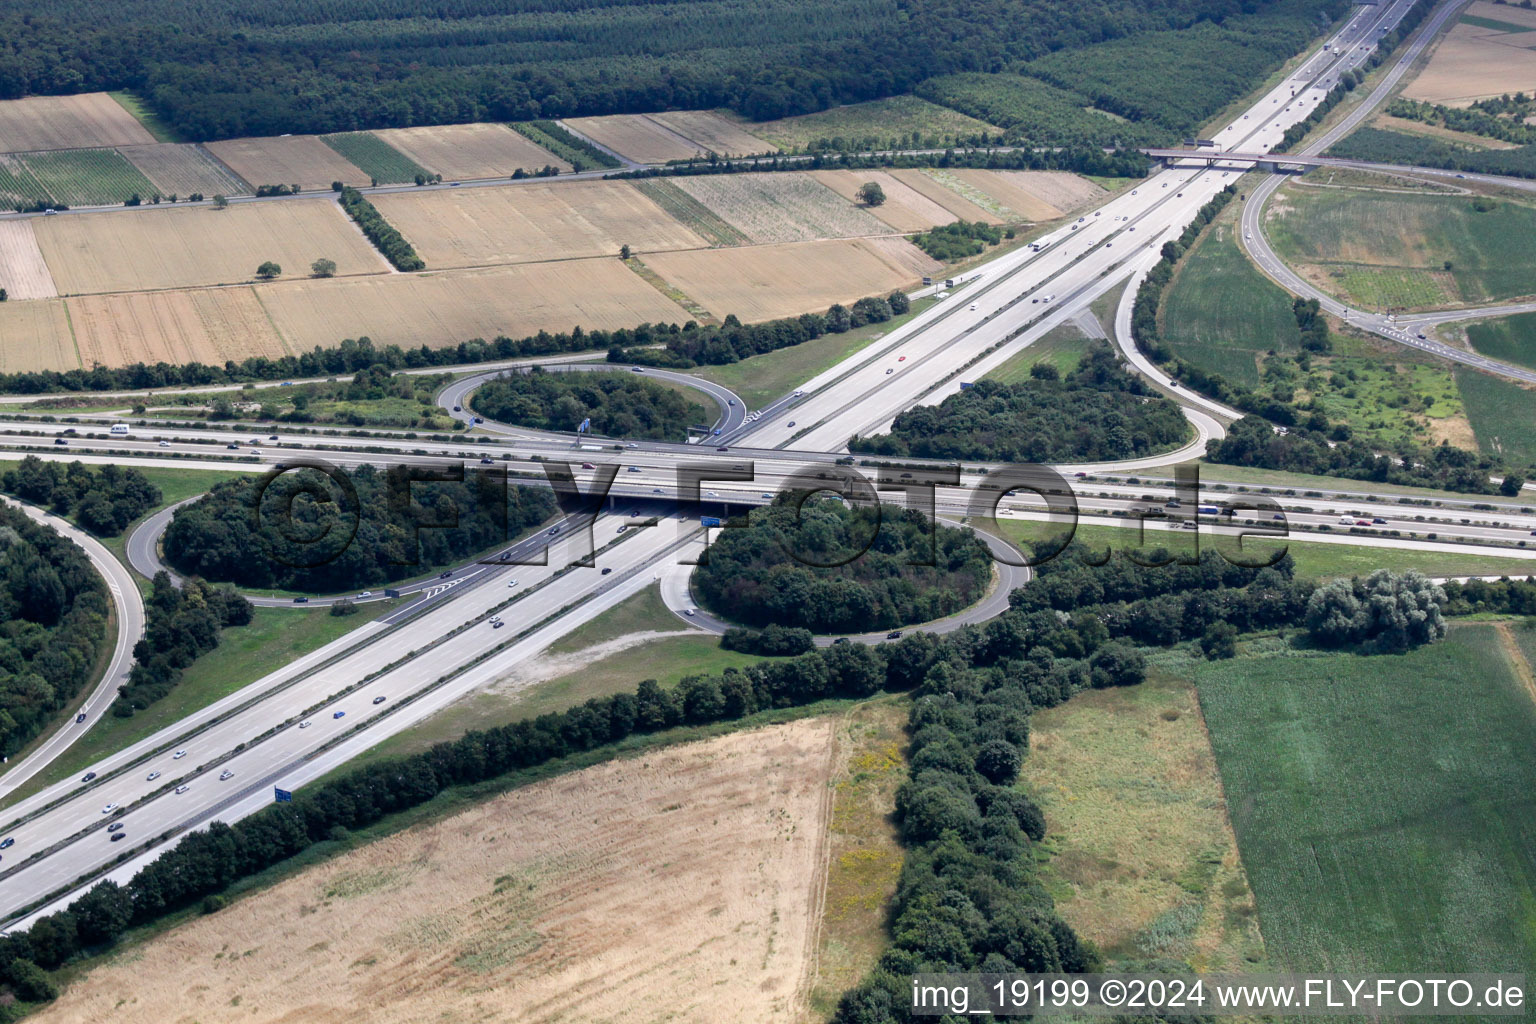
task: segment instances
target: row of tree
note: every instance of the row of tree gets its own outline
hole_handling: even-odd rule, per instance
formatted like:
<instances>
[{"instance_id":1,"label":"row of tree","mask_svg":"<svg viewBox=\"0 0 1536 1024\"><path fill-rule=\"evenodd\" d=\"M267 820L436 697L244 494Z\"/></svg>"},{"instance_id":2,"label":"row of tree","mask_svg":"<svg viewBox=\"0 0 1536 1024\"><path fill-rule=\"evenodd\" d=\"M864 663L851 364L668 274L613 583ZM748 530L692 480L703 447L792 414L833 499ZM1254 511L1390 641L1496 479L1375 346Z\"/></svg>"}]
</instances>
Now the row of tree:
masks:
<instances>
[{"instance_id":1,"label":"row of tree","mask_svg":"<svg viewBox=\"0 0 1536 1024\"><path fill-rule=\"evenodd\" d=\"M16 467L0 476L0 489L21 499L47 508L56 515L73 517L81 527L99 536L117 537L129 524L161 504L162 493L140 470L109 464L93 467L77 461L67 464L42 460L29 454Z\"/></svg>"},{"instance_id":2,"label":"row of tree","mask_svg":"<svg viewBox=\"0 0 1536 1024\"><path fill-rule=\"evenodd\" d=\"M1077 366L1062 379L1053 364L1036 363L1029 379L1012 384L985 379L963 388L937 405L919 406L897 415L888 434L852 438L850 452L925 458L1038 463L1117 460L1166 451L1186 441L1192 430L1175 403L1156 395L1141 379L1126 372L1109 346L1096 342Z\"/></svg>"},{"instance_id":3,"label":"row of tree","mask_svg":"<svg viewBox=\"0 0 1536 1024\"><path fill-rule=\"evenodd\" d=\"M106 587L79 546L9 505L0 506L0 755L11 757L53 720L53 716L80 693L109 638L107 630L109 603Z\"/></svg>"},{"instance_id":4,"label":"row of tree","mask_svg":"<svg viewBox=\"0 0 1536 1024\"><path fill-rule=\"evenodd\" d=\"M325 593L343 592L403 579L462 560L509 539L553 515L557 508L551 489L508 485L500 471L467 473L462 480L413 480L411 467L398 466L385 471L363 465L330 477L311 468L222 482L195 503L178 509L163 539L166 560L185 575L252 588L276 588Z\"/></svg>"},{"instance_id":5,"label":"row of tree","mask_svg":"<svg viewBox=\"0 0 1536 1024\"><path fill-rule=\"evenodd\" d=\"M745 520L733 520L710 545L707 562L694 571L693 584L702 604L725 617L754 627L798 627L818 633L869 631L928 621L957 612L980 597L991 575L991 558L986 546L969 532L935 524L916 511L847 504L840 499L787 491L766 508L753 510Z\"/></svg>"},{"instance_id":6,"label":"row of tree","mask_svg":"<svg viewBox=\"0 0 1536 1024\"><path fill-rule=\"evenodd\" d=\"M607 361L681 369L702 365L724 365L817 339L827 333L842 333L872 323L880 323L910 311L909 296L898 290L887 295L862 298L849 306L834 303L825 314L808 314L744 326L732 313L719 326L702 326L693 321L660 337L653 331L636 332L633 346L614 345L609 351ZM665 346L659 349L653 347L658 340Z\"/></svg>"},{"instance_id":7,"label":"row of tree","mask_svg":"<svg viewBox=\"0 0 1536 1024\"><path fill-rule=\"evenodd\" d=\"M690 426L712 424L716 415L682 392L632 373L550 372L535 366L529 370L510 371L483 384L473 396L473 409L491 420L545 430L576 431L585 425L590 432L610 437L681 441L686 440Z\"/></svg>"},{"instance_id":8,"label":"row of tree","mask_svg":"<svg viewBox=\"0 0 1536 1024\"><path fill-rule=\"evenodd\" d=\"M343 186L339 191L339 203L383 256L398 270L404 272L423 270L426 265L411 245L358 190L349 186Z\"/></svg>"},{"instance_id":9,"label":"row of tree","mask_svg":"<svg viewBox=\"0 0 1536 1024\"><path fill-rule=\"evenodd\" d=\"M146 604L146 627L144 636L133 646L135 661L127 683L120 687L111 709L114 716L128 718L169 694L181 679L183 671L199 657L219 646L222 628L249 624L254 613L251 604L231 587L216 588L194 577L175 587L167 572L156 573Z\"/></svg>"}]
</instances>

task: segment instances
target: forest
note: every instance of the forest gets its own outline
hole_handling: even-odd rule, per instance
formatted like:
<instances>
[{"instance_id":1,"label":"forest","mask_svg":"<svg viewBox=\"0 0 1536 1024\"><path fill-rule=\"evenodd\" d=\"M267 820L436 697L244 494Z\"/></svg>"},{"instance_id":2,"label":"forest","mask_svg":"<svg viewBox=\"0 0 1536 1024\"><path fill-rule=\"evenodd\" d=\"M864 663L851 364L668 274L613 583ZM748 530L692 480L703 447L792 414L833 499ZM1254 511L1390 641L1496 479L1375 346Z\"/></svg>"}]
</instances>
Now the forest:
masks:
<instances>
[{"instance_id":1,"label":"forest","mask_svg":"<svg viewBox=\"0 0 1536 1024\"><path fill-rule=\"evenodd\" d=\"M1327 155L1381 163L1438 168L1466 172L1528 178L1536 177L1536 144L1528 144L1509 149L1476 149L1419 135L1366 126L1358 129L1329 149Z\"/></svg>"},{"instance_id":2,"label":"forest","mask_svg":"<svg viewBox=\"0 0 1536 1024\"><path fill-rule=\"evenodd\" d=\"M916 511L847 506L839 499L789 492L718 533L708 549L707 562L694 571L693 587L702 604L723 617L749 626L803 628L815 633L862 632L924 622L958 612L980 597L991 576L991 556L986 546L966 531L935 524Z\"/></svg>"},{"instance_id":3,"label":"forest","mask_svg":"<svg viewBox=\"0 0 1536 1024\"><path fill-rule=\"evenodd\" d=\"M590 433L611 437L685 441L691 426L707 427L716 420L716 414L680 390L632 373L610 372L550 372L538 366L526 372L508 372L483 384L472 396L471 405L476 412L491 420L545 430L575 432L587 421Z\"/></svg>"},{"instance_id":4,"label":"forest","mask_svg":"<svg viewBox=\"0 0 1536 1024\"><path fill-rule=\"evenodd\" d=\"M11 506L0 506L0 755L11 757L50 723L52 717L80 693L107 642L108 597L106 587L79 546Z\"/></svg>"},{"instance_id":5,"label":"forest","mask_svg":"<svg viewBox=\"0 0 1536 1024\"><path fill-rule=\"evenodd\" d=\"M45 461L29 454L17 466L0 477L0 490L64 516L72 516L83 529L102 537L117 537L129 524L161 504L161 491L139 470L110 464L93 467L77 461L67 464Z\"/></svg>"},{"instance_id":6,"label":"forest","mask_svg":"<svg viewBox=\"0 0 1536 1024\"><path fill-rule=\"evenodd\" d=\"M552 0L446 0L427 11L406 0L344 0L320 5L281 0L257 6L161 0L107 8L87 0L61 0L46 7L6 0L0 9L0 97L124 88L138 91L175 132L194 140L480 121L528 121L587 114L729 107L755 119L776 118L906 92L933 75L999 70L1051 54L1142 33L1183 29L1202 21L1263 22L1267 11L1332 11L1338 0L855 0L812 7L786 0L754 4ZM1142 81L1168 81L1152 67L1141 71Z\"/></svg>"},{"instance_id":7,"label":"forest","mask_svg":"<svg viewBox=\"0 0 1536 1024\"><path fill-rule=\"evenodd\" d=\"M167 562L183 574L250 588L270 588L332 594L407 579L476 554L516 536L555 513L556 504L551 490L509 485L498 472L466 472L464 481L412 481L410 467L397 466L385 471L363 465L330 480L313 468L220 483L201 499L178 510L162 541ZM305 537L321 538L315 544L303 543ZM284 516L291 501L292 522Z\"/></svg>"},{"instance_id":8,"label":"forest","mask_svg":"<svg viewBox=\"0 0 1536 1024\"><path fill-rule=\"evenodd\" d=\"M1157 395L1140 378L1127 373L1107 344L1095 344L1079 365L1062 379L1054 366L1042 363L1032 367L1030 380L1009 384L983 379L934 405L917 406L896 416L889 434L852 438L848 450L859 453L944 459L1030 463L1120 460L1165 451L1185 441L1191 430L1175 403Z\"/></svg>"}]
</instances>

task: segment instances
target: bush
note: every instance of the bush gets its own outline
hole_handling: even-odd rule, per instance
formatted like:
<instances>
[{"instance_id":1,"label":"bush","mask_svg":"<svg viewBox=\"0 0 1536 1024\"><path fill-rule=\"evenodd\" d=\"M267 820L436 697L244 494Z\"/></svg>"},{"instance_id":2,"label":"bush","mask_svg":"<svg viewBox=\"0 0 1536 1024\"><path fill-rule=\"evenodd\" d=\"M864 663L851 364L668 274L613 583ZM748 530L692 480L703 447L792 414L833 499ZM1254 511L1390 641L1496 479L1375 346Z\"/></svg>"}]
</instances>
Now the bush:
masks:
<instances>
[{"instance_id":1,"label":"bush","mask_svg":"<svg viewBox=\"0 0 1536 1024\"><path fill-rule=\"evenodd\" d=\"M762 656L788 656L806 653L815 648L814 636L809 630L802 628L786 628L773 623L760 631L737 628L728 629L721 639L721 648Z\"/></svg>"}]
</instances>

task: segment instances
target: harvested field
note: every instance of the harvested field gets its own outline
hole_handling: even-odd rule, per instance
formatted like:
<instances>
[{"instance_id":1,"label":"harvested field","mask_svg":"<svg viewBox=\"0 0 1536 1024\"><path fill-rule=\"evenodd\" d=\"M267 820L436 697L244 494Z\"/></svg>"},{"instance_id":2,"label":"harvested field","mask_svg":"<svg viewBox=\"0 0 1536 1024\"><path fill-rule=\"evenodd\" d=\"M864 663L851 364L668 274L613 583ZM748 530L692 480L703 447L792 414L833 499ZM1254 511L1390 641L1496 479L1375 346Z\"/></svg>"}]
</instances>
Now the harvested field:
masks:
<instances>
[{"instance_id":1,"label":"harvested field","mask_svg":"<svg viewBox=\"0 0 1536 1024\"><path fill-rule=\"evenodd\" d=\"M80 368L81 363L72 340L63 301L58 300L8 301L0 304L0 372L10 373L43 370L66 370Z\"/></svg>"},{"instance_id":2,"label":"harvested field","mask_svg":"<svg viewBox=\"0 0 1536 1024\"><path fill-rule=\"evenodd\" d=\"M337 261L339 275L384 273L388 266L334 202L328 199L233 205L222 211L207 207L165 207L39 219L35 223L38 241L61 294L73 294L158 289L250 281L259 263L269 260L279 263L290 277L308 273L310 262L323 256Z\"/></svg>"},{"instance_id":3,"label":"harvested field","mask_svg":"<svg viewBox=\"0 0 1536 1024\"><path fill-rule=\"evenodd\" d=\"M518 169L532 172L551 165L563 172L572 170L570 165L506 126L499 124L481 123L382 130L374 134L418 163L448 180L509 177Z\"/></svg>"},{"instance_id":4,"label":"harvested field","mask_svg":"<svg viewBox=\"0 0 1536 1024\"><path fill-rule=\"evenodd\" d=\"M113 205L122 204L136 194L148 203L155 187L140 171L117 151L112 149L74 150L36 152L17 156L54 200L70 206Z\"/></svg>"},{"instance_id":5,"label":"harvested field","mask_svg":"<svg viewBox=\"0 0 1536 1024\"><path fill-rule=\"evenodd\" d=\"M37 243L31 220L0 221L0 287L6 288L10 300L50 298L57 295L56 287Z\"/></svg>"},{"instance_id":6,"label":"harvested field","mask_svg":"<svg viewBox=\"0 0 1536 1024\"><path fill-rule=\"evenodd\" d=\"M829 805L833 724L825 719L803 721L646 753L518 789L448 818L364 846L124 953L78 980L36 1018L38 1023L102 1019L159 1024L229 1019L234 1005L240 1021L376 1024L434 1021L792 1022L801 1018L815 944Z\"/></svg>"},{"instance_id":7,"label":"harvested field","mask_svg":"<svg viewBox=\"0 0 1536 1024\"><path fill-rule=\"evenodd\" d=\"M1409 98L1463 107L1475 100L1536 88L1536 51L1530 48L1536 40L1536 19L1513 5L1501 6L1478 2L1467 9L1467 15L1496 21L1514 26L1530 23L1528 32L1507 31L1463 21L1455 25L1436 46L1427 65L1404 89L1402 95Z\"/></svg>"},{"instance_id":8,"label":"harvested field","mask_svg":"<svg viewBox=\"0 0 1536 1024\"><path fill-rule=\"evenodd\" d=\"M626 115L568 118L560 122L568 128L629 159L642 163L659 164L674 160L684 160L703 155L703 150L690 140L644 115Z\"/></svg>"},{"instance_id":9,"label":"harvested field","mask_svg":"<svg viewBox=\"0 0 1536 1024\"><path fill-rule=\"evenodd\" d=\"M741 123L724 114L712 111L670 111L648 115L653 120L691 141L702 150L728 157L744 156L778 152L780 147L751 133L749 123Z\"/></svg>"},{"instance_id":10,"label":"harvested field","mask_svg":"<svg viewBox=\"0 0 1536 1024\"><path fill-rule=\"evenodd\" d=\"M148 144L157 141L133 116L105 92L69 96L42 96L0 101L0 143L6 153L61 149Z\"/></svg>"},{"instance_id":11,"label":"harvested field","mask_svg":"<svg viewBox=\"0 0 1536 1024\"><path fill-rule=\"evenodd\" d=\"M306 190L328 190L334 180L356 186L367 186L370 182L369 175L345 159L317 136L292 136L237 139L208 143L206 148L252 186L297 184Z\"/></svg>"},{"instance_id":12,"label":"harvested field","mask_svg":"<svg viewBox=\"0 0 1536 1024\"><path fill-rule=\"evenodd\" d=\"M946 172L968 187L975 190L1026 220L1037 222L1056 219L1106 194L1105 190L1086 179L1064 172L997 171L974 169L953 169Z\"/></svg>"},{"instance_id":13,"label":"harvested field","mask_svg":"<svg viewBox=\"0 0 1536 1024\"><path fill-rule=\"evenodd\" d=\"M136 362L200 363L216 365L253 356L281 357L289 354L251 287L82 296L66 300L83 365L119 366Z\"/></svg>"},{"instance_id":14,"label":"harvested field","mask_svg":"<svg viewBox=\"0 0 1536 1024\"><path fill-rule=\"evenodd\" d=\"M663 278L722 319L731 312L744 320L757 321L821 310L836 302L846 303L868 295L915 287L923 275L935 273L941 265L899 237L809 242L742 248L659 253L647 257L646 263Z\"/></svg>"},{"instance_id":15,"label":"harvested field","mask_svg":"<svg viewBox=\"0 0 1536 1024\"><path fill-rule=\"evenodd\" d=\"M973 222L978 221L991 224L1001 224L1005 219L959 193L939 180L934 173L918 169L893 170L893 175L911 188L949 212L959 219Z\"/></svg>"},{"instance_id":16,"label":"harvested field","mask_svg":"<svg viewBox=\"0 0 1536 1024\"><path fill-rule=\"evenodd\" d=\"M482 266L615 255L628 243L636 253L706 246L708 242L672 218L629 182L577 181L552 184L539 182L510 186L378 195L372 200L383 216L410 240L430 268Z\"/></svg>"},{"instance_id":17,"label":"harvested field","mask_svg":"<svg viewBox=\"0 0 1536 1024\"><path fill-rule=\"evenodd\" d=\"M539 331L629 327L645 322L685 322L690 316L614 258L534 264L477 271L378 276L337 281L297 281L258 286L257 291L285 339L298 351L366 335L378 344L445 346L473 338L518 337Z\"/></svg>"},{"instance_id":18,"label":"harvested field","mask_svg":"<svg viewBox=\"0 0 1536 1024\"><path fill-rule=\"evenodd\" d=\"M248 194L253 188L209 156L200 146L185 144L156 144L147 146L125 147L118 150L132 163L164 194L184 197L193 193L201 193L207 196Z\"/></svg>"},{"instance_id":19,"label":"harvested field","mask_svg":"<svg viewBox=\"0 0 1536 1024\"><path fill-rule=\"evenodd\" d=\"M888 225L842 197L808 173L763 172L675 178L675 185L758 243L778 243L886 234L891 233Z\"/></svg>"},{"instance_id":20,"label":"harvested field","mask_svg":"<svg viewBox=\"0 0 1536 1024\"><path fill-rule=\"evenodd\" d=\"M886 196L885 203L866 211L895 230L902 232L917 232L953 222L958 218L948 211L887 172L858 170L822 170L810 172L811 176L851 202L856 202L857 190L866 182L878 183Z\"/></svg>"}]
</instances>

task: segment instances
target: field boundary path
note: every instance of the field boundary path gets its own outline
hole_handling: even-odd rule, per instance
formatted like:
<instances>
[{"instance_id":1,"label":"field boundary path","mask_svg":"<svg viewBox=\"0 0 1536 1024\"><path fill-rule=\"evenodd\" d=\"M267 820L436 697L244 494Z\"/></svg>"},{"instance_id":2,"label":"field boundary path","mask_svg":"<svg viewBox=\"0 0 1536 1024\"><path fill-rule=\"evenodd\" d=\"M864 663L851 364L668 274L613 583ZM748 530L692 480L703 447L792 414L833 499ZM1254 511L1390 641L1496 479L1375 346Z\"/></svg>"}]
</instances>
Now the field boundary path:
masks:
<instances>
[{"instance_id":1,"label":"field boundary path","mask_svg":"<svg viewBox=\"0 0 1536 1024\"><path fill-rule=\"evenodd\" d=\"M1532 701L1536 704L1536 674L1517 641L1508 622L1495 623L1495 629L1513 672Z\"/></svg>"}]
</instances>

